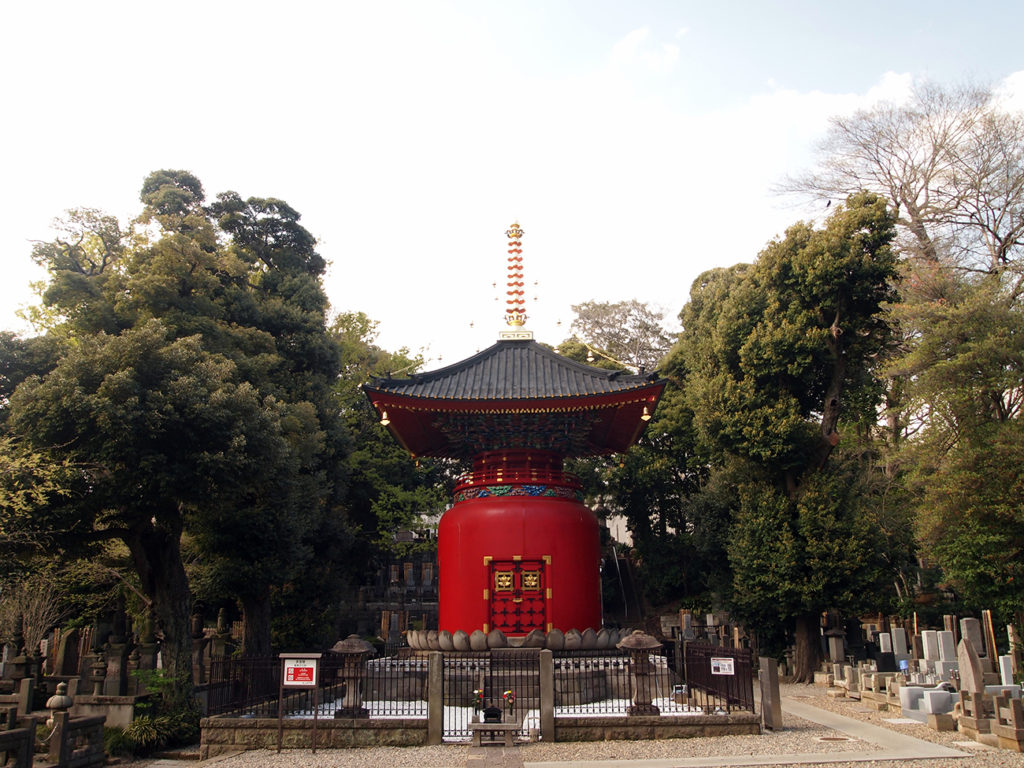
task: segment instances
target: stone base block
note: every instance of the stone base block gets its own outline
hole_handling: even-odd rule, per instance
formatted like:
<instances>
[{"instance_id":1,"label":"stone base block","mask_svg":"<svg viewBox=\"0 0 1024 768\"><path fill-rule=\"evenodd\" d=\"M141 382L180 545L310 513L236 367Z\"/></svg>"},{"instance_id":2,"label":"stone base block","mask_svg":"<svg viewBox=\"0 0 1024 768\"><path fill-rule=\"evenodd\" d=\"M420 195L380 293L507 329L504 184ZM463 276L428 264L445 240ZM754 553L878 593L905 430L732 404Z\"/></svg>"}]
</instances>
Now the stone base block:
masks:
<instances>
[{"instance_id":1,"label":"stone base block","mask_svg":"<svg viewBox=\"0 0 1024 768\"><path fill-rule=\"evenodd\" d=\"M976 740L977 734L986 734L991 732L991 726L994 721L990 718L977 718L964 715L959 719L959 730L963 732Z\"/></svg>"},{"instance_id":2,"label":"stone base block","mask_svg":"<svg viewBox=\"0 0 1024 768\"><path fill-rule=\"evenodd\" d=\"M996 736L1000 748L1017 752L1024 752L1024 730L1006 728L999 726L995 726L993 734Z\"/></svg>"},{"instance_id":3,"label":"stone base block","mask_svg":"<svg viewBox=\"0 0 1024 768\"><path fill-rule=\"evenodd\" d=\"M937 731L955 731L958 725L951 714L929 714L927 717L927 723L930 728Z\"/></svg>"}]
</instances>

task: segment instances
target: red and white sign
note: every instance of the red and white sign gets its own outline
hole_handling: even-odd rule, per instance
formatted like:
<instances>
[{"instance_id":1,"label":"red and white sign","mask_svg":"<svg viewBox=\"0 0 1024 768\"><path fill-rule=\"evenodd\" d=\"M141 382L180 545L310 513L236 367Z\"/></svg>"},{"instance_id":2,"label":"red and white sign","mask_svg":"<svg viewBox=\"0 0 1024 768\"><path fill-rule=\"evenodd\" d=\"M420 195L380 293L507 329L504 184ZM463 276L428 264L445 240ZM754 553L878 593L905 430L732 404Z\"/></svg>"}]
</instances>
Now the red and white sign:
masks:
<instances>
[{"instance_id":1,"label":"red and white sign","mask_svg":"<svg viewBox=\"0 0 1024 768\"><path fill-rule=\"evenodd\" d=\"M285 687L315 687L317 679L317 659L307 659L285 658L283 662L283 679Z\"/></svg>"}]
</instances>

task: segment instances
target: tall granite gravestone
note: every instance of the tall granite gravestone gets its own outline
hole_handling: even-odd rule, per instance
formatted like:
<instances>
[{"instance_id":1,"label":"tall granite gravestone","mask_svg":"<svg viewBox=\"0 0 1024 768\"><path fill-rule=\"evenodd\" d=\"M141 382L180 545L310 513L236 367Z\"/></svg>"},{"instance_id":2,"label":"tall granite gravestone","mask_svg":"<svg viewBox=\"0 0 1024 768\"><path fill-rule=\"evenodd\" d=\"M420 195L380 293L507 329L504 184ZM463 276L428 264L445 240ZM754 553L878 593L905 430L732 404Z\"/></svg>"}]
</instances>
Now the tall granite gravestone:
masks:
<instances>
[{"instance_id":1,"label":"tall granite gravestone","mask_svg":"<svg viewBox=\"0 0 1024 768\"><path fill-rule=\"evenodd\" d=\"M991 731L992 713L984 692L984 671L979 657L970 638L970 630L962 626L963 638L958 647L958 657L960 676L960 695L962 710L958 728L970 738L976 740L979 734L987 734Z\"/></svg>"},{"instance_id":2,"label":"tall granite gravestone","mask_svg":"<svg viewBox=\"0 0 1024 768\"><path fill-rule=\"evenodd\" d=\"M891 630L892 646L892 650L898 664L901 661L910 660L910 654L908 650L906 630L901 627L896 627Z\"/></svg>"},{"instance_id":3,"label":"tall granite gravestone","mask_svg":"<svg viewBox=\"0 0 1024 768\"><path fill-rule=\"evenodd\" d=\"M940 657L939 652L939 648L938 633L934 630L925 630L921 632L923 651L923 658L929 662L938 661Z\"/></svg>"},{"instance_id":4,"label":"tall granite gravestone","mask_svg":"<svg viewBox=\"0 0 1024 768\"><path fill-rule=\"evenodd\" d=\"M963 638L969 640L981 664L983 672L990 672L994 671L991 660L985 654L985 645L982 627L980 620L972 617L961 619L961 634Z\"/></svg>"},{"instance_id":5,"label":"tall granite gravestone","mask_svg":"<svg viewBox=\"0 0 1024 768\"><path fill-rule=\"evenodd\" d=\"M883 653L893 653L893 647L891 634L887 632L879 633L878 638L879 650Z\"/></svg>"},{"instance_id":6,"label":"tall granite gravestone","mask_svg":"<svg viewBox=\"0 0 1024 768\"><path fill-rule=\"evenodd\" d=\"M939 660L934 664L936 677L943 681L952 682L952 675L958 668L956 645L953 631L939 631L937 634L939 649Z\"/></svg>"},{"instance_id":7,"label":"tall granite gravestone","mask_svg":"<svg viewBox=\"0 0 1024 768\"><path fill-rule=\"evenodd\" d=\"M980 693L984 691L984 672L979 657L971 639L966 632L958 647L958 658L960 677L960 690L975 693Z\"/></svg>"}]
</instances>

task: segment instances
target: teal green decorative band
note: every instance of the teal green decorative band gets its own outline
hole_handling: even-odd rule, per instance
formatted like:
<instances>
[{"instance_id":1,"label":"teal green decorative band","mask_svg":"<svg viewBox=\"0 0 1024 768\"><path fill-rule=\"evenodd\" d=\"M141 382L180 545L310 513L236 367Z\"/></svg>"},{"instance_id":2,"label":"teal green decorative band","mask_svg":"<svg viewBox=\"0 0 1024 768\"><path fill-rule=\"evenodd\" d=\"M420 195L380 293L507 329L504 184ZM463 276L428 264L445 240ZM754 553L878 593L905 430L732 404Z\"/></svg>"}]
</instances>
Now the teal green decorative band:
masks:
<instances>
[{"instance_id":1,"label":"teal green decorative band","mask_svg":"<svg viewBox=\"0 0 1024 768\"><path fill-rule=\"evenodd\" d=\"M559 486L533 485L493 485L473 487L458 491L454 496L455 503L468 500L491 497L527 496L573 499L582 503L583 495L581 491Z\"/></svg>"}]
</instances>

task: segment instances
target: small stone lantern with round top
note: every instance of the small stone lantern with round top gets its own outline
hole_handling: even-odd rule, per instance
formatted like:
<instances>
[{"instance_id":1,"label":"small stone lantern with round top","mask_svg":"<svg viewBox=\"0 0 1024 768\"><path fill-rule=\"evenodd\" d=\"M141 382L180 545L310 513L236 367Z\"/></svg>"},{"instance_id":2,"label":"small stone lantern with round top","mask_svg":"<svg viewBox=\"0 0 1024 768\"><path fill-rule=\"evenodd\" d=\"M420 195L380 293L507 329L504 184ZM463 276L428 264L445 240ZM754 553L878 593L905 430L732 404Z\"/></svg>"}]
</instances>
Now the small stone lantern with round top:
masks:
<instances>
[{"instance_id":1,"label":"small stone lantern with round top","mask_svg":"<svg viewBox=\"0 0 1024 768\"><path fill-rule=\"evenodd\" d=\"M331 652L344 655L340 672L345 684L345 692L341 707L334 712L334 718L367 718L369 714L368 710L362 706L362 684L366 677L366 661L376 654L375 647L355 634L351 634L344 640L340 641L333 646Z\"/></svg>"},{"instance_id":2,"label":"small stone lantern with round top","mask_svg":"<svg viewBox=\"0 0 1024 768\"><path fill-rule=\"evenodd\" d=\"M627 715L660 715L660 709L652 703L652 688L650 654L652 650L660 649L663 645L653 637L640 630L636 630L618 643L616 647L628 651L631 657L631 680L633 689L632 704L627 710Z\"/></svg>"}]
</instances>

